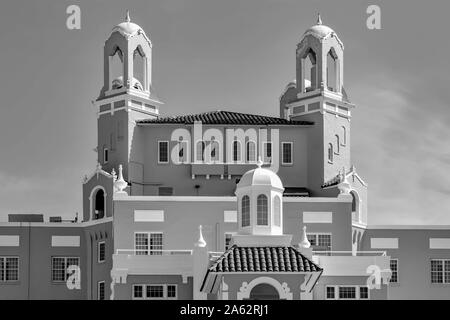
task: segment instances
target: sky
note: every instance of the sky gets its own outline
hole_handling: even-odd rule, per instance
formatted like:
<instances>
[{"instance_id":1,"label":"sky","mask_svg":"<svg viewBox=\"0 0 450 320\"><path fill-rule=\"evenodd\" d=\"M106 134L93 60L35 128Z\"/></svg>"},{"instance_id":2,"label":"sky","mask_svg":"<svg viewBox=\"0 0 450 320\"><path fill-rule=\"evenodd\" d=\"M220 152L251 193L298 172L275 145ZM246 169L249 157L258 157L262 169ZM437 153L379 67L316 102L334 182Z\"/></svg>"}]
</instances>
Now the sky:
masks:
<instances>
[{"instance_id":1,"label":"sky","mask_svg":"<svg viewBox=\"0 0 450 320\"><path fill-rule=\"evenodd\" d=\"M113 27L124 20L126 8L130 10L131 19L145 30L153 44L153 83L157 94L165 103L160 110L163 115L192 113L215 110L226 110L278 116L278 99L286 84L295 78L295 49L304 31L315 23L317 12L321 13L323 23L334 29L345 45L344 72L344 86L351 100L357 107L352 114L352 161L360 175L368 184L369 224L450 224L450 105L450 45L447 22L450 2L442 1L313 0L309 1L289 0L138 0L134 1L98 0L33 1L7 0L0 3L0 213L0 220L7 221L7 213L41 213L47 216L58 215L73 218L76 212L82 213L82 177L94 171L96 162L96 112L91 103L98 95L102 85L103 63L103 45ZM381 7L381 30L368 30L366 8L373 3ZM74 3L81 8L81 30L68 30L66 8Z\"/></svg>"}]
</instances>

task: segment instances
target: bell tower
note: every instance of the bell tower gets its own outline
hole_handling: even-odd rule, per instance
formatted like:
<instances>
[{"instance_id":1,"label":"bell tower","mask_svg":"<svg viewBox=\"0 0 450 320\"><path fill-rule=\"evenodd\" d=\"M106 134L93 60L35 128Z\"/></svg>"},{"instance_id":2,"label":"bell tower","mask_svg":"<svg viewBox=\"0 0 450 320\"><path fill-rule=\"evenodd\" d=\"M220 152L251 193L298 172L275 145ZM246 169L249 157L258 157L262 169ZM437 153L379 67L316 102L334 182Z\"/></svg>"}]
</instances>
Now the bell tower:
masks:
<instances>
[{"instance_id":1,"label":"bell tower","mask_svg":"<svg viewBox=\"0 0 450 320\"><path fill-rule=\"evenodd\" d=\"M350 102L344 89L344 45L335 32L329 27L323 24L320 14L315 25L306 30L297 46L296 53L296 80L288 85L280 98L280 117L295 120L311 121L315 123L314 127L309 130L309 136L308 155L311 166L308 170L309 189L314 193L321 193L321 185L333 178L344 168L350 169L350 131L351 111L355 106Z\"/></svg>"},{"instance_id":2,"label":"bell tower","mask_svg":"<svg viewBox=\"0 0 450 320\"><path fill-rule=\"evenodd\" d=\"M127 10L125 21L114 27L104 45L103 62L104 69L103 86L97 99L93 104L97 110L98 126L98 142L97 147L98 161L105 170L109 172L123 163L123 177L129 181L130 160L133 156L132 147L138 137L136 120L159 117L159 108L162 104L155 95L152 84L152 44L149 38L141 27L131 21L130 15Z\"/></svg>"}]
</instances>

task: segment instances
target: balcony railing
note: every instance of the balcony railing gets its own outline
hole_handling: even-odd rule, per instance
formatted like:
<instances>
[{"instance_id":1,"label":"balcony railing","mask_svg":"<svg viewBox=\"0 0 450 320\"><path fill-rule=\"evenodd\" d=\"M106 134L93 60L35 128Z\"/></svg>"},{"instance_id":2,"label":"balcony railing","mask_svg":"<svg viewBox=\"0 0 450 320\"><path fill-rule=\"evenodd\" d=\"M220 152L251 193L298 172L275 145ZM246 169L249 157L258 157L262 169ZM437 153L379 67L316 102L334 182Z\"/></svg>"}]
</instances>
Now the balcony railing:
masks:
<instances>
[{"instance_id":1,"label":"balcony railing","mask_svg":"<svg viewBox=\"0 0 450 320\"><path fill-rule=\"evenodd\" d=\"M386 256L386 251L325 251L319 250L321 251L313 251L313 255L330 256Z\"/></svg>"},{"instance_id":2,"label":"balcony railing","mask_svg":"<svg viewBox=\"0 0 450 320\"><path fill-rule=\"evenodd\" d=\"M192 250L171 250L145 249L117 249L116 252L117 255L138 255L136 256L143 255L150 255L154 256L161 255L167 256L168 255L192 255Z\"/></svg>"}]
</instances>

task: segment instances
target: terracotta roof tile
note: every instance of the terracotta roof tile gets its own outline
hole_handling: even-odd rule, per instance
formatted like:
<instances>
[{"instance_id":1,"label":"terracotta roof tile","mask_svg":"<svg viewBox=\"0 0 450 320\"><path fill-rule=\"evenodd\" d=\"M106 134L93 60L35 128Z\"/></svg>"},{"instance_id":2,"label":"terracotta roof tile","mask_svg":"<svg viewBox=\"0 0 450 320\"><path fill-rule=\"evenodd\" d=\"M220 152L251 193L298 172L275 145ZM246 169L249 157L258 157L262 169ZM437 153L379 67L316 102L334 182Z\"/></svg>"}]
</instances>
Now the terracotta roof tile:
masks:
<instances>
[{"instance_id":1,"label":"terracotta roof tile","mask_svg":"<svg viewBox=\"0 0 450 320\"><path fill-rule=\"evenodd\" d=\"M155 119L147 119L136 121L141 124L192 124L196 121L200 121L204 124L219 124L252 125L312 125L315 123L308 121L292 121L281 118L258 115L241 113L228 111L215 111L211 112L208 112L197 114L163 117Z\"/></svg>"},{"instance_id":2,"label":"terracotta roof tile","mask_svg":"<svg viewBox=\"0 0 450 320\"><path fill-rule=\"evenodd\" d=\"M230 248L220 257L215 261L209 269L209 272L320 272L322 269L310 260L301 254L298 250L293 247L239 247L235 245Z\"/></svg>"}]
</instances>

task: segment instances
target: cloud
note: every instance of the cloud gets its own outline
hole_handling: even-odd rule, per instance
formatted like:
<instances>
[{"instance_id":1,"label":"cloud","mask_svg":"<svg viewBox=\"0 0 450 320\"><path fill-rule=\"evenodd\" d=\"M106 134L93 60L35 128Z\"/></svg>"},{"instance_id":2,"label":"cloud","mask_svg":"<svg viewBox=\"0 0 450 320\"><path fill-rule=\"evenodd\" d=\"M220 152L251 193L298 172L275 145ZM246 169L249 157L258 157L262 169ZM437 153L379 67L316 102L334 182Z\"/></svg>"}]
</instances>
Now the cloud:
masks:
<instances>
[{"instance_id":1,"label":"cloud","mask_svg":"<svg viewBox=\"0 0 450 320\"><path fill-rule=\"evenodd\" d=\"M450 196L450 153L448 143L450 139L450 129L448 125L448 112L443 112L448 108L441 96L428 92L424 95L423 84L404 75L385 71L360 82L353 88L354 100L361 107L355 110L355 118L352 122L352 140L355 147L352 151L353 158L357 160L356 164L367 176L363 177L369 182L369 222L377 224L416 223L439 224L450 224ZM358 135L363 130L365 135Z\"/></svg>"}]
</instances>

